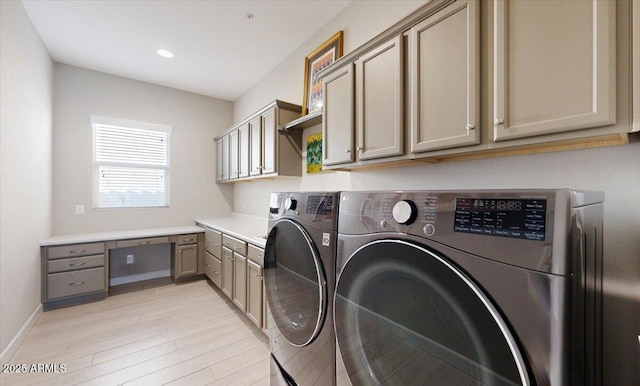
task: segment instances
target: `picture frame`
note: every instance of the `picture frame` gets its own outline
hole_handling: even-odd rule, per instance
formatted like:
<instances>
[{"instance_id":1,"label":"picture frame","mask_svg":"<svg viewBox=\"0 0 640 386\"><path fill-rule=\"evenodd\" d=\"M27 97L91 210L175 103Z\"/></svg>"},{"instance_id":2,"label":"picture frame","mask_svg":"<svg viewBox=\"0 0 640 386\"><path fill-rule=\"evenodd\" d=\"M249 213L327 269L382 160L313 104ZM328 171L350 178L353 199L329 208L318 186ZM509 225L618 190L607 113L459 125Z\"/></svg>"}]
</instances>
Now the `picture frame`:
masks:
<instances>
[{"instance_id":1,"label":"picture frame","mask_svg":"<svg viewBox=\"0 0 640 386\"><path fill-rule=\"evenodd\" d=\"M343 31L340 30L321 45L305 57L305 66L303 102L302 111L303 115L315 112L322 109L323 92L321 80L316 76L320 71L340 58L343 54Z\"/></svg>"}]
</instances>

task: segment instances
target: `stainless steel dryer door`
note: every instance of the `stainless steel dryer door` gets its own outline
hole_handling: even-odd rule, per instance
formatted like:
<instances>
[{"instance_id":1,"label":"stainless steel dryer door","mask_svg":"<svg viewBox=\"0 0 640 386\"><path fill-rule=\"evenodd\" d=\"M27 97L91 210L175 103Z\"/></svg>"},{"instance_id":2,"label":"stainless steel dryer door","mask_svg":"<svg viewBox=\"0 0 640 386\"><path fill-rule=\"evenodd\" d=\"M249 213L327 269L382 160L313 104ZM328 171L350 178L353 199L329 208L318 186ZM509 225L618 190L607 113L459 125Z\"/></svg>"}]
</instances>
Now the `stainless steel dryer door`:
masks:
<instances>
[{"instance_id":1,"label":"stainless steel dryer door","mask_svg":"<svg viewBox=\"0 0 640 386\"><path fill-rule=\"evenodd\" d=\"M400 240L378 240L365 245L352 254L339 274L335 295L334 319L337 341L338 385L478 385L529 385L529 376L516 342L499 312L476 284L452 263L423 246Z\"/></svg>"},{"instance_id":2,"label":"stainless steel dryer door","mask_svg":"<svg viewBox=\"0 0 640 386\"><path fill-rule=\"evenodd\" d=\"M327 282L325 273L316 247L306 230L297 223L286 219L278 222L272 227L267 240L265 254L265 285L268 304L278 329L284 338L291 344L297 347L302 347L311 343L319 334L326 315L327 303Z\"/></svg>"}]
</instances>

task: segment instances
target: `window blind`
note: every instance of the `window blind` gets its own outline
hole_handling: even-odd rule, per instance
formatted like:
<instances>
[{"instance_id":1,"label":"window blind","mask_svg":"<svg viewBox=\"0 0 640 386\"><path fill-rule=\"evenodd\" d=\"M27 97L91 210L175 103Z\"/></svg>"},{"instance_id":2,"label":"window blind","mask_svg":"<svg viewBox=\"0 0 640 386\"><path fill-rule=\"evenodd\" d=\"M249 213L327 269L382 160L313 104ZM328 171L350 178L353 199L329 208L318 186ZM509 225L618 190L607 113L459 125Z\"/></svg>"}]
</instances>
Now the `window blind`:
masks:
<instances>
[{"instance_id":1,"label":"window blind","mask_svg":"<svg viewBox=\"0 0 640 386\"><path fill-rule=\"evenodd\" d=\"M170 130L143 129L134 127L115 126L101 123L92 117L94 129L94 167L96 175L96 197L94 206L98 208L121 208L164 207L168 206L169 142Z\"/></svg>"}]
</instances>

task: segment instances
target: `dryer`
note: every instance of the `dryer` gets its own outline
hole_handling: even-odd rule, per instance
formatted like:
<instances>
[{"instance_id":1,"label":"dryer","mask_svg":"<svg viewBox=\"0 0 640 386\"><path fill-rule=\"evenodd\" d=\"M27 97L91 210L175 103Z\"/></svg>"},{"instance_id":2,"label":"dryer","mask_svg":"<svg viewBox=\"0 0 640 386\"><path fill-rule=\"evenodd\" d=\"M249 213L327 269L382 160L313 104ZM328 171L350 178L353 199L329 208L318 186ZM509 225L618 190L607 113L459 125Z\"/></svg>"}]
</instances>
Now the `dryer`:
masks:
<instances>
[{"instance_id":1,"label":"dryer","mask_svg":"<svg viewBox=\"0 0 640 386\"><path fill-rule=\"evenodd\" d=\"M591 385L601 383L601 302L603 193L566 190L532 190L486 191L342 192L340 202L334 317L338 385Z\"/></svg>"},{"instance_id":2,"label":"dryer","mask_svg":"<svg viewBox=\"0 0 640 386\"><path fill-rule=\"evenodd\" d=\"M268 305L267 312L271 351L271 385L308 385L329 386L335 384L335 339L332 320L333 289L335 284L335 266L339 194L323 192L292 192L288 193L272 193L270 199L269 232L265 250L264 277Z\"/></svg>"}]
</instances>

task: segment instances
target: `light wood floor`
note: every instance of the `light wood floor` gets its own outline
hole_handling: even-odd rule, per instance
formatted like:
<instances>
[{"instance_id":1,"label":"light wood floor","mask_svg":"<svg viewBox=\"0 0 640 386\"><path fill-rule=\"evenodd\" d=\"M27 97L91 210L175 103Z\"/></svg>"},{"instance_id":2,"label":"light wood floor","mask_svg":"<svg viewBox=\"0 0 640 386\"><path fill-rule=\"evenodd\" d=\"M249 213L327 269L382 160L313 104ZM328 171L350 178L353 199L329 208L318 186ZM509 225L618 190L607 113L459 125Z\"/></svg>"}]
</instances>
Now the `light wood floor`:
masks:
<instances>
[{"instance_id":1,"label":"light wood floor","mask_svg":"<svg viewBox=\"0 0 640 386\"><path fill-rule=\"evenodd\" d=\"M102 301L44 312L10 361L11 364L45 364L66 365L66 373L54 373L0 374L1 385L201 385L269 385L269 354L268 339L219 291L203 280L179 285L171 285L111 296Z\"/></svg>"}]
</instances>

